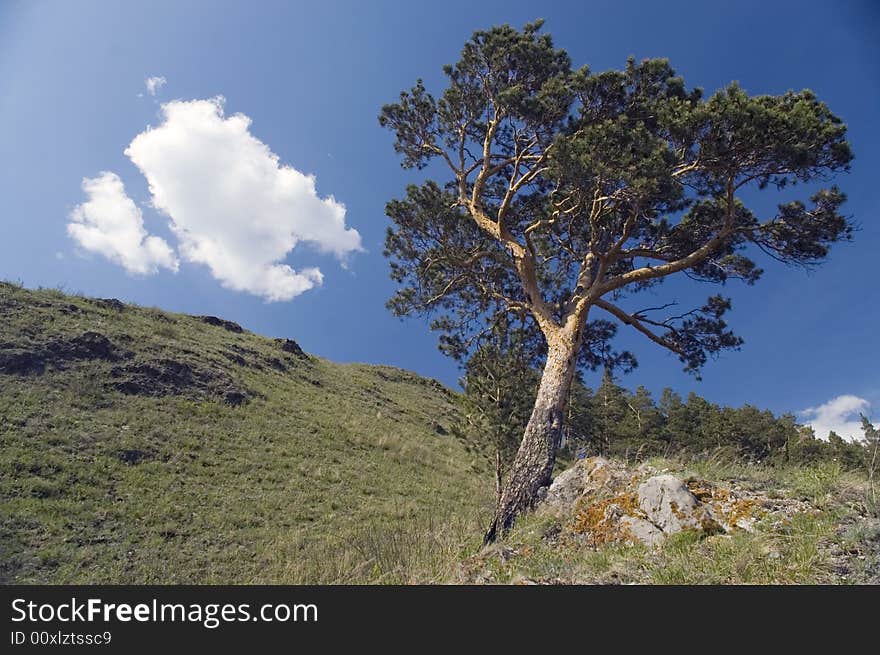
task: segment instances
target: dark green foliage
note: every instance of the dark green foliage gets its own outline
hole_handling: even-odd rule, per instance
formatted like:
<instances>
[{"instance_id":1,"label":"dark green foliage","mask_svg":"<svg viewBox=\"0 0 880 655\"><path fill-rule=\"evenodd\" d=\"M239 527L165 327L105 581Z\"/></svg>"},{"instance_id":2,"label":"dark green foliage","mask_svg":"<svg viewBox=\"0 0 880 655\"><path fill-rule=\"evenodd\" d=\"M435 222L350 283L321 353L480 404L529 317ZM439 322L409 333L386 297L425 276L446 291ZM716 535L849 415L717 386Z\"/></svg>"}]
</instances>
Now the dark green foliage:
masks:
<instances>
[{"instance_id":1,"label":"dark green foliage","mask_svg":"<svg viewBox=\"0 0 880 655\"><path fill-rule=\"evenodd\" d=\"M689 394L685 402L672 390L664 389L659 403L655 405L646 389L640 387L632 394L616 384L611 376L605 375L602 384L591 397L582 395L580 402L587 402L587 407L577 407L574 411L592 418L593 430L581 432L579 440L573 440L568 447L588 453L639 459L652 456L707 453L721 449L747 461L806 464L826 460L835 460L848 469L861 469L865 450L862 444L832 438L828 441L817 439L809 429L798 425L791 414L776 416L771 412L748 405L739 408L723 407L710 402L694 393Z\"/></svg>"},{"instance_id":2,"label":"dark green foliage","mask_svg":"<svg viewBox=\"0 0 880 655\"><path fill-rule=\"evenodd\" d=\"M501 481L515 454L525 426L531 413L540 374L534 367L536 347L528 341L534 338L534 332L522 328L522 323L513 326L503 323L493 327L491 334L466 362L461 383L465 392L462 398L462 419L453 426L455 431L479 446L488 446L495 461L496 487L500 488Z\"/></svg>"},{"instance_id":3,"label":"dark green foliage","mask_svg":"<svg viewBox=\"0 0 880 655\"><path fill-rule=\"evenodd\" d=\"M834 459L838 460L846 468L851 470L856 469L861 469L865 462L865 456L869 449L854 449L849 442L841 437L835 432L831 431L828 437L829 450L833 453Z\"/></svg>"},{"instance_id":4,"label":"dark green foliage","mask_svg":"<svg viewBox=\"0 0 880 655\"><path fill-rule=\"evenodd\" d=\"M880 431L870 422L866 416L861 415L861 419L865 442L863 469L867 475L866 501L876 516L880 516L880 504L877 497L877 480L880 469Z\"/></svg>"},{"instance_id":5,"label":"dark green foliage","mask_svg":"<svg viewBox=\"0 0 880 655\"><path fill-rule=\"evenodd\" d=\"M863 430L865 441L871 447L873 447L880 443L880 432L866 416L861 415L862 430Z\"/></svg>"}]
</instances>

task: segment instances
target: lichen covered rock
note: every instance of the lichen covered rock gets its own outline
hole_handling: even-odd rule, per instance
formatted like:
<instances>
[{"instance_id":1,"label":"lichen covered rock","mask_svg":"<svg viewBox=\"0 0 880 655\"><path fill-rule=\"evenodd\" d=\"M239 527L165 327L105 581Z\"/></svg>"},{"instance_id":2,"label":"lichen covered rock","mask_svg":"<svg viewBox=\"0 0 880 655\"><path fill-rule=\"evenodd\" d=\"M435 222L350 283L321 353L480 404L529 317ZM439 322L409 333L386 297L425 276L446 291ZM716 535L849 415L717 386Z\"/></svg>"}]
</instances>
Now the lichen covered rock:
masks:
<instances>
[{"instance_id":1,"label":"lichen covered rock","mask_svg":"<svg viewBox=\"0 0 880 655\"><path fill-rule=\"evenodd\" d=\"M553 510L564 511L582 496L593 492L615 479L621 467L612 465L610 461L602 457L593 457L581 460L555 478L547 491L544 505Z\"/></svg>"},{"instance_id":2,"label":"lichen covered rock","mask_svg":"<svg viewBox=\"0 0 880 655\"><path fill-rule=\"evenodd\" d=\"M683 481L669 474L652 476L638 487L639 508L643 511L647 519L665 534L672 534L685 529L716 531L718 526L707 510L691 492Z\"/></svg>"},{"instance_id":3,"label":"lichen covered rock","mask_svg":"<svg viewBox=\"0 0 880 655\"><path fill-rule=\"evenodd\" d=\"M668 536L686 530L696 531L707 535L729 533L735 530L753 530L755 522L774 508L774 501L742 489L722 487L693 477L682 479L644 464L632 470L620 462L600 457L582 459L554 479L538 508L538 512L549 513L559 520L561 536L597 547L609 543L641 543L652 547L660 545Z\"/></svg>"}]
</instances>

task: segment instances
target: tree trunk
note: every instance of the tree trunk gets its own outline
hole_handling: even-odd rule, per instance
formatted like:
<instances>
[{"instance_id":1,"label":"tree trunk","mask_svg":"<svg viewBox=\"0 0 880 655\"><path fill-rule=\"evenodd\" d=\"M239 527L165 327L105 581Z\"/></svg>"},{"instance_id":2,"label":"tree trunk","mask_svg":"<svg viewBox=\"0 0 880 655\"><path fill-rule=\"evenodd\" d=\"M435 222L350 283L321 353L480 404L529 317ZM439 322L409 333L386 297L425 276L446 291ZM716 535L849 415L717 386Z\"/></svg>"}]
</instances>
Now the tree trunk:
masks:
<instances>
[{"instance_id":1,"label":"tree trunk","mask_svg":"<svg viewBox=\"0 0 880 655\"><path fill-rule=\"evenodd\" d=\"M496 444L495 469L496 503L496 508L500 505L502 496L503 486L503 470L501 448L500 443Z\"/></svg>"},{"instance_id":2,"label":"tree trunk","mask_svg":"<svg viewBox=\"0 0 880 655\"><path fill-rule=\"evenodd\" d=\"M576 357L579 344L578 330L573 334L560 328L560 333L548 339L548 353L532 414L526 427L522 441L510 471L510 475L497 507L495 516L484 537L484 543L490 543L511 527L517 515L533 506L540 488L549 485L564 422L564 415L576 366Z\"/></svg>"}]
</instances>

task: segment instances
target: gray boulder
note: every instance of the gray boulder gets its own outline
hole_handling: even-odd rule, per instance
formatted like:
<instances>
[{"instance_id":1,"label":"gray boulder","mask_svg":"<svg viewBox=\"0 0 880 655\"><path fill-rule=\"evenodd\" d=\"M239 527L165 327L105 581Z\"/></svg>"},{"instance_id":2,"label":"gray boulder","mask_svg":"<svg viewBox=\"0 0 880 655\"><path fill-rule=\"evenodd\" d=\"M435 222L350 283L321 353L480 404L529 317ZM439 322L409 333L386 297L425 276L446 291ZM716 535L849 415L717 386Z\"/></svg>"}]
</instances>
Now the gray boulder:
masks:
<instances>
[{"instance_id":1,"label":"gray boulder","mask_svg":"<svg viewBox=\"0 0 880 655\"><path fill-rule=\"evenodd\" d=\"M612 465L608 460L602 457L592 457L581 460L555 478L547 490L543 503L545 507L555 511L564 510L570 510L576 500L589 491L593 490L609 481Z\"/></svg>"},{"instance_id":2,"label":"gray boulder","mask_svg":"<svg viewBox=\"0 0 880 655\"><path fill-rule=\"evenodd\" d=\"M635 540L651 547L659 545L665 539L666 535L654 524L644 519L628 515L624 515L620 517L619 522L623 533Z\"/></svg>"},{"instance_id":3,"label":"gray boulder","mask_svg":"<svg viewBox=\"0 0 880 655\"><path fill-rule=\"evenodd\" d=\"M672 475L659 475L650 478L641 484L637 490L639 506L650 522L667 535L686 529L711 530L716 524L696 497L692 494L684 482Z\"/></svg>"}]
</instances>

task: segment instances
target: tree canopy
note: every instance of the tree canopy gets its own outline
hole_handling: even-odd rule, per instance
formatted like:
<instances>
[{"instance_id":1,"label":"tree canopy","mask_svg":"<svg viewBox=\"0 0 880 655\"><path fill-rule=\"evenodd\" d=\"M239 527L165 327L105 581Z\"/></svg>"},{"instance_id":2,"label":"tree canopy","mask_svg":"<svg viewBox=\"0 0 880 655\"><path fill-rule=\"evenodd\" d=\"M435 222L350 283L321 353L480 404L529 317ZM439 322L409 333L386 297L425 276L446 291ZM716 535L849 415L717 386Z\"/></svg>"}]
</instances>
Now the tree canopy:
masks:
<instances>
[{"instance_id":1,"label":"tree canopy","mask_svg":"<svg viewBox=\"0 0 880 655\"><path fill-rule=\"evenodd\" d=\"M752 257L761 252L788 264L811 266L827 256L829 244L850 237L853 226L839 210L846 197L835 185L812 189L808 199L783 201L766 216L747 206L741 195L746 188L782 190L791 185L827 180L830 174L847 169L852 157L844 123L809 90L751 97L735 82L707 97L700 88L688 88L665 59L629 60L623 69L596 73L585 67L574 69L567 52L556 48L537 20L519 31L507 25L476 32L465 45L458 63L444 67L448 85L437 98L420 82L381 110L380 123L394 132L403 167L427 167L441 179L407 187L405 196L386 205L392 224L385 243L393 277L401 286L388 305L397 314L432 313L443 349L459 358L470 352L499 314L527 316L545 334L594 306L677 354L687 370L697 374L709 355L742 344L723 321L730 299L714 294L700 308L670 312L670 305L635 310L623 308L624 298L659 283L678 271L698 280L722 284L733 277L752 285L763 273ZM581 361L594 363L608 357L607 341L615 326L605 321L585 324Z\"/></svg>"},{"instance_id":2,"label":"tree canopy","mask_svg":"<svg viewBox=\"0 0 880 655\"><path fill-rule=\"evenodd\" d=\"M851 237L852 226L840 210L846 196L835 186L816 186L807 200L780 197L774 212L746 205L746 188L783 190L792 185L825 181L835 172L846 170L852 158L844 124L810 90L752 97L734 82L706 98L700 88L689 89L665 59L629 60L623 70L594 73L586 67L575 69L566 51L556 48L538 20L518 30L506 25L475 33L465 45L458 62L444 67L448 86L437 99L420 82L381 110L379 122L394 132L403 167L423 168L436 160L440 179L409 186L404 197L387 203L386 212L393 222L387 233L385 251L399 288L388 305L396 314L431 313L444 350L459 358L473 352L502 316L512 314L528 322L543 347L544 367L530 418L485 541L491 541L537 498L540 488L550 482L576 366L630 357L609 351L615 324L589 319L593 307L678 355L686 370L698 374L710 355L742 344L724 320L732 303L723 295L712 295L700 307L670 310L674 302L634 310L628 297L679 273L720 285L735 277L753 285L763 272L751 257L760 251L784 263L809 267L825 258L832 243Z\"/></svg>"}]
</instances>

